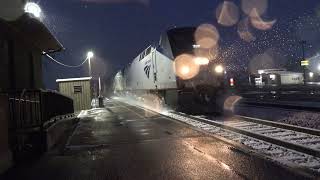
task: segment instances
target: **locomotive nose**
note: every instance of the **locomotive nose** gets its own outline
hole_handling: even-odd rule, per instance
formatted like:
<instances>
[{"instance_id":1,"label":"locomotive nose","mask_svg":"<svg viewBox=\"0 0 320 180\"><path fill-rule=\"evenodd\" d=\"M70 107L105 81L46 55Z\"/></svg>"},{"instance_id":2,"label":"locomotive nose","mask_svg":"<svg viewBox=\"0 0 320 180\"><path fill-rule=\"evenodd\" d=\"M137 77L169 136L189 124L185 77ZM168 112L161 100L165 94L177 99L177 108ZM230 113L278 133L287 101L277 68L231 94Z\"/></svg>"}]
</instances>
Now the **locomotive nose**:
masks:
<instances>
[{"instance_id":1,"label":"locomotive nose","mask_svg":"<svg viewBox=\"0 0 320 180\"><path fill-rule=\"evenodd\" d=\"M209 59L205 57L195 57L194 60L197 65L208 65L209 63Z\"/></svg>"}]
</instances>

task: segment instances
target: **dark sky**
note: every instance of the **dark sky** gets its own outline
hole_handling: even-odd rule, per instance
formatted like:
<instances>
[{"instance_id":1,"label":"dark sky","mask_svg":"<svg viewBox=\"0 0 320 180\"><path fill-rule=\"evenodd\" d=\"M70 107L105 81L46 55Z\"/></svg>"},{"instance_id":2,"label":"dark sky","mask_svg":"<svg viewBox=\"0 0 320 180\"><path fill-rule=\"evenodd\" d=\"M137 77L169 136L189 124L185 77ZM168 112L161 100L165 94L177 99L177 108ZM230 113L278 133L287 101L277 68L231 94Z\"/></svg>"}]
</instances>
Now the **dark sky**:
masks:
<instances>
[{"instance_id":1,"label":"dark sky","mask_svg":"<svg viewBox=\"0 0 320 180\"><path fill-rule=\"evenodd\" d=\"M300 39L307 39L307 55L312 56L320 49L320 13L319 0L269 0L267 10L260 16L265 20L277 20L270 30L260 30L250 27L255 37L255 41L250 42L242 41L237 32L237 24L228 28L218 23L215 15L217 6L224 1L212 0L92 0L38 0L44 15L43 21L67 50L56 54L55 58L68 65L76 65L81 63L84 59L88 50L93 50L96 56L93 60L93 71L102 76L108 77L131 61L134 57L150 44L158 41L161 32L173 26L196 26L206 23L214 25L220 33L220 56L229 66L230 70L248 69L263 59L270 59L272 66L289 66L301 56L299 43ZM87 68L72 69L60 66L44 58L44 77L46 88L56 89L55 79L87 76ZM239 8L239 20L246 18L245 14L241 9L241 0L234 0L234 4Z\"/></svg>"}]
</instances>

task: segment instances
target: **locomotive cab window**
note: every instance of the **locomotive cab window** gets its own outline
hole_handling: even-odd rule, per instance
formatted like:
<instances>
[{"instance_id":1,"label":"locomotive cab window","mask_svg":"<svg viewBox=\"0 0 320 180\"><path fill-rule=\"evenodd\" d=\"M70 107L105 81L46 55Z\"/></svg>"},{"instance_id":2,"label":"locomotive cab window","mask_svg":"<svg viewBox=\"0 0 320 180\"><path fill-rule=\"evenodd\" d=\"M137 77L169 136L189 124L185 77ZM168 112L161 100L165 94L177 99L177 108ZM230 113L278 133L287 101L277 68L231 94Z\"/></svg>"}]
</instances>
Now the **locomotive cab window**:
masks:
<instances>
[{"instance_id":1,"label":"locomotive cab window","mask_svg":"<svg viewBox=\"0 0 320 180\"><path fill-rule=\"evenodd\" d=\"M150 55L151 49L151 47L147 48L146 53L146 57L149 53Z\"/></svg>"}]
</instances>

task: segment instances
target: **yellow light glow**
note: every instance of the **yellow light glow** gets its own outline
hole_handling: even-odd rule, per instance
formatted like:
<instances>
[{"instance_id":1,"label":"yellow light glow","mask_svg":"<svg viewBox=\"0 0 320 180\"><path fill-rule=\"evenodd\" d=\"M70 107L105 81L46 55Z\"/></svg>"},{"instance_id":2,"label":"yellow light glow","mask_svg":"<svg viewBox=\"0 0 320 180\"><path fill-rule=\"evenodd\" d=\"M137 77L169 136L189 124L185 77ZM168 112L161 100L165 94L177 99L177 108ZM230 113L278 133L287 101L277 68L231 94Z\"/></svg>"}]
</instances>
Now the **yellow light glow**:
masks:
<instances>
[{"instance_id":1,"label":"yellow light glow","mask_svg":"<svg viewBox=\"0 0 320 180\"><path fill-rule=\"evenodd\" d=\"M215 72L218 73L223 73L223 71L224 69L222 65L217 65L215 68Z\"/></svg>"},{"instance_id":2,"label":"yellow light glow","mask_svg":"<svg viewBox=\"0 0 320 180\"><path fill-rule=\"evenodd\" d=\"M183 79L190 79L197 75L199 72L200 65L199 67L199 65L195 63L194 59L195 57L189 54L182 54L176 58L173 65L174 65L174 69L177 76Z\"/></svg>"},{"instance_id":3,"label":"yellow light glow","mask_svg":"<svg viewBox=\"0 0 320 180\"><path fill-rule=\"evenodd\" d=\"M186 75L190 72L190 68L188 66L185 66L181 67L181 68L180 72L181 70L181 74Z\"/></svg>"}]
</instances>

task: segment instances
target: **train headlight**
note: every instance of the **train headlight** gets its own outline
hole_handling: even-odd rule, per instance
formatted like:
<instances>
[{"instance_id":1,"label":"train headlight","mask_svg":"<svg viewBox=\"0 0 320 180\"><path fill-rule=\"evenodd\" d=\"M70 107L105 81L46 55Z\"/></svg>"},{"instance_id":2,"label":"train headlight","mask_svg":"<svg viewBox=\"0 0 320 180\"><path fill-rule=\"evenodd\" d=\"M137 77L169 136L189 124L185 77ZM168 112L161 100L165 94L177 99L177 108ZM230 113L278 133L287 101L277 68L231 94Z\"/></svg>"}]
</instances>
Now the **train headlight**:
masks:
<instances>
[{"instance_id":1,"label":"train headlight","mask_svg":"<svg viewBox=\"0 0 320 180\"><path fill-rule=\"evenodd\" d=\"M190 68L188 66L185 66L181 67L180 71L182 75L186 75L190 72Z\"/></svg>"},{"instance_id":2,"label":"train headlight","mask_svg":"<svg viewBox=\"0 0 320 180\"><path fill-rule=\"evenodd\" d=\"M209 63L209 59L205 57L195 57L194 60L197 65L207 65Z\"/></svg>"},{"instance_id":3,"label":"train headlight","mask_svg":"<svg viewBox=\"0 0 320 180\"><path fill-rule=\"evenodd\" d=\"M214 69L216 73L220 73L219 74L223 73L224 69L222 65L217 65Z\"/></svg>"}]
</instances>

